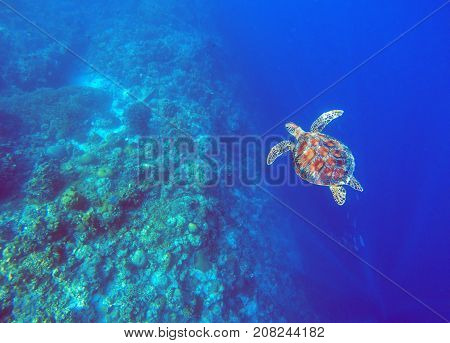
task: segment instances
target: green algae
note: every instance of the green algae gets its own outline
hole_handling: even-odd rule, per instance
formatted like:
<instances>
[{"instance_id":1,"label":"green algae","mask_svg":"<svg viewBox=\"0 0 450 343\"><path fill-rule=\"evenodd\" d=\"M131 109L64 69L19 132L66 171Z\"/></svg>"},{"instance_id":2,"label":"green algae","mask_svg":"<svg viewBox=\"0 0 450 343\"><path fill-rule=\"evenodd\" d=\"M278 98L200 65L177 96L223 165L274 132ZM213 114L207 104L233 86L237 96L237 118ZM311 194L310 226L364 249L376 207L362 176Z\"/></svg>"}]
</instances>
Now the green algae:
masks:
<instances>
[{"instance_id":1,"label":"green algae","mask_svg":"<svg viewBox=\"0 0 450 343\"><path fill-rule=\"evenodd\" d=\"M111 177L113 173L112 169L108 167L104 166L99 168L98 168L97 172L97 176L101 178L104 178Z\"/></svg>"},{"instance_id":2,"label":"green algae","mask_svg":"<svg viewBox=\"0 0 450 343\"><path fill-rule=\"evenodd\" d=\"M64 191L61 197L61 203L63 207L70 210L71 209L80 210L85 208L87 204L87 202L86 198L79 193L76 189L75 187L71 186Z\"/></svg>"},{"instance_id":3,"label":"green algae","mask_svg":"<svg viewBox=\"0 0 450 343\"><path fill-rule=\"evenodd\" d=\"M196 232L198 228L196 224L192 223L189 223L188 226L188 230L193 233Z\"/></svg>"}]
</instances>

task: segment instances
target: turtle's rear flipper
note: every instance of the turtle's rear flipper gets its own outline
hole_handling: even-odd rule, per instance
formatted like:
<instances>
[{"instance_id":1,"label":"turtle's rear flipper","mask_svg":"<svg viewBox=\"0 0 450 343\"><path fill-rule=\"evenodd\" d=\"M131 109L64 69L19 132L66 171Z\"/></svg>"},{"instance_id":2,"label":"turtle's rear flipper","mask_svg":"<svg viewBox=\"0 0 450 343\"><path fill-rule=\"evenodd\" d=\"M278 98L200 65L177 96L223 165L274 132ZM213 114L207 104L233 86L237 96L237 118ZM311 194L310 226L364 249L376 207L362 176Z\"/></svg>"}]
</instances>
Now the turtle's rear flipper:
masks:
<instances>
[{"instance_id":1,"label":"turtle's rear flipper","mask_svg":"<svg viewBox=\"0 0 450 343\"><path fill-rule=\"evenodd\" d=\"M293 150L295 146L295 144L290 141L286 140L281 142L280 142L271 148L267 158L267 164L270 165L274 162L275 159L285 152L289 150Z\"/></svg>"},{"instance_id":2,"label":"turtle's rear flipper","mask_svg":"<svg viewBox=\"0 0 450 343\"><path fill-rule=\"evenodd\" d=\"M330 186L330 189L332 193L334 199L338 205L342 205L345 203L346 197L346 191L344 187L340 186Z\"/></svg>"},{"instance_id":3,"label":"turtle's rear flipper","mask_svg":"<svg viewBox=\"0 0 450 343\"><path fill-rule=\"evenodd\" d=\"M351 176L347 184L354 189L361 192L363 191L363 187L361 185L356 179L354 176Z\"/></svg>"}]
</instances>

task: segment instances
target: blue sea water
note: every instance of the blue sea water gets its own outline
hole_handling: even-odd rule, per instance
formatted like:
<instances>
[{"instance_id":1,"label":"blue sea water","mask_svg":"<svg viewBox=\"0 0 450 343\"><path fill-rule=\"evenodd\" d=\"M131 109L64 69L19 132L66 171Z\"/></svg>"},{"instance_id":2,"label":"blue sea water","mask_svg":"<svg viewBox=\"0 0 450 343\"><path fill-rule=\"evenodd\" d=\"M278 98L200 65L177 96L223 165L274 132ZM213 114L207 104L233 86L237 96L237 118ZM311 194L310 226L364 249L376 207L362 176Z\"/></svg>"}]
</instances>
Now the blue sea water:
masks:
<instances>
[{"instance_id":1,"label":"blue sea water","mask_svg":"<svg viewBox=\"0 0 450 343\"><path fill-rule=\"evenodd\" d=\"M49 1L0 1L0 258L0 321L223 322L307 322L442 322L450 319L449 142L450 47L448 43L450 6L441 1L379 1L375 2L327 1ZM365 189L361 194L347 187L347 203L338 207L327 188L300 183L275 185L202 187L171 182L156 188L137 180L137 152L143 137L158 136L173 138L185 130L201 146L204 135L289 139L283 125L290 120L306 130L320 114L334 108L345 112L323 131L347 144L356 159L355 176ZM250 158L258 175L272 168L292 172L292 157L283 155L270 167L264 166L267 150ZM175 175L201 168L202 164L178 157L170 160ZM160 161L147 156L145 169ZM224 159L215 167L224 178ZM248 160L243 153L237 159Z\"/></svg>"},{"instance_id":2,"label":"blue sea water","mask_svg":"<svg viewBox=\"0 0 450 343\"><path fill-rule=\"evenodd\" d=\"M221 8L225 13L221 29L237 61L236 66L249 80L246 88L248 95L259 99L260 107L254 118L261 124L260 132L265 132L303 104L308 104L289 119L306 128L319 114L333 108L345 109L345 115L328 125L325 131L347 143L356 157L356 176L364 186L364 193L347 192L349 199L344 208L337 208L327 192L318 187L302 189L287 187L274 191L290 206L330 234L351 231L365 241L358 252L363 259L381 271L398 285L375 272L319 233L294 216L291 220L298 223L297 246L304 254L309 286L315 303L330 321L441 321L438 316L400 289L399 285L448 319L450 306L447 295L449 290L449 219L448 182L449 121L445 113L449 102L449 62L448 27L449 10L447 6L357 69L309 104L308 101L441 5L440 1L419 2L399 1L362 2L302 1L287 1L277 5L272 2L230 1ZM283 124L273 130L283 135Z\"/></svg>"}]
</instances>

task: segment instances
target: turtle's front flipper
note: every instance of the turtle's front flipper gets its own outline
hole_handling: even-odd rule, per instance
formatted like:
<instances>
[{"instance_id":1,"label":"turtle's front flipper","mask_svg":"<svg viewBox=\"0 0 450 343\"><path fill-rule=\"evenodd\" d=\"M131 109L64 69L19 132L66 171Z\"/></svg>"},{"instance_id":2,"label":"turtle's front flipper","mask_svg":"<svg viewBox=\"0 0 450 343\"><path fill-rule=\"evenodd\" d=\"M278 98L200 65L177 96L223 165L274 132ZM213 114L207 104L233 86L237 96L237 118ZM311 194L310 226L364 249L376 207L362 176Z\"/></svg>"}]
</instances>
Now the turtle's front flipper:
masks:
<instances>
[{"instance_id":1,"label":"turtle's front flipper","mask_svg":"<svg viewBox=\"0 0 450 343\"><path fill-rule=\"evenodd\" d=\"M343 114L343 110L332 110L328 112L326 112L321 115L315 120L311 126L311 132L321 132L325 127L330 122Z\"/></svg>"},{"instance_id":2,"label":"turtle's front flipper","mask_svg":"<svg viewBox=\"0 0 450 343\"><path fill-rule=\"evenodd\" d=\"M340 186L330 186L330 189L332 193L334 199L338 205L342 205L345 203L346 197L346 191L344 187Z\"/></svg>"},{"instance_id":3,"label":"turtle's front flipper","mask_svg":"<svg viewBox=\"0 0 450 343\"><path fill-rule=\"evenodd\" d=\"M267 164L270 165L273 163L276 158L285 152L289 150L291 150L291 151L295 148L295 144L290 141L286 140L281 142L280 142L271 148L267 158Z\"/></svg>"},{"instance_id":4,"label":"turtle's front flipper","mask_svg":"<svg viewBox=\"0 0 450 343\"><path fill-rule=\"evenodd\" d=\"M298 140L300 136L304 131L297 125L291 122L286 124L285 123L285 127L289 133L295 137Z\"/></svg>"},{"instance_id":5,"label":"turtle's front flipper","mask_svg":"<svg viewBox=\"0 0 450 343\"><path fill-rule=\"evenodd\" d=\"M354 176L351 176L347 183L349 186L356 190L361 192L363 191L363 187L361 185L356 179Z\"/></svg>"}]
</instances>

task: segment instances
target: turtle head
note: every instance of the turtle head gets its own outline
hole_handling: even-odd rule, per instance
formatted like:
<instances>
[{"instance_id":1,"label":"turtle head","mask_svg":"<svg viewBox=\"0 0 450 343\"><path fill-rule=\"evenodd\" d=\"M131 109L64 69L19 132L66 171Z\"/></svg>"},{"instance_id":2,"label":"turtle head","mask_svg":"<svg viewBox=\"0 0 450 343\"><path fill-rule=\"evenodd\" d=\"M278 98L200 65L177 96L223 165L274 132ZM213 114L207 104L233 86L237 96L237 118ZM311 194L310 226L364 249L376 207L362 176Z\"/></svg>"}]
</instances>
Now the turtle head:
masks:
<instances>
[{"instance_id":1,"label":"turtle head","mask_svg":"<svg viewBox=\"0 0 450 343\"><path fill-rule=\"evenodd\" d=\"M305 133L305 131L299 126L291 122L289 124L288 122L285 126L288 132L292 135L298 140L301 135Z\"/></svg>"}]
</instances>

